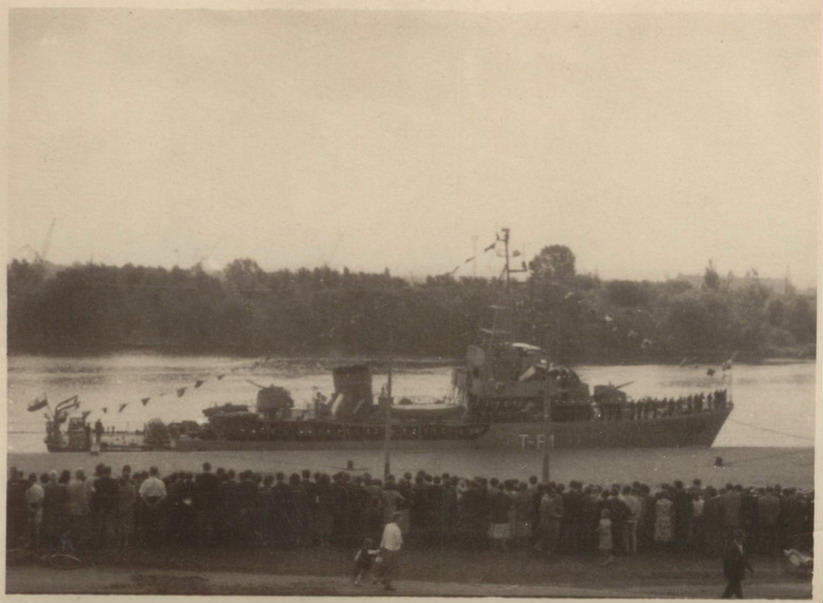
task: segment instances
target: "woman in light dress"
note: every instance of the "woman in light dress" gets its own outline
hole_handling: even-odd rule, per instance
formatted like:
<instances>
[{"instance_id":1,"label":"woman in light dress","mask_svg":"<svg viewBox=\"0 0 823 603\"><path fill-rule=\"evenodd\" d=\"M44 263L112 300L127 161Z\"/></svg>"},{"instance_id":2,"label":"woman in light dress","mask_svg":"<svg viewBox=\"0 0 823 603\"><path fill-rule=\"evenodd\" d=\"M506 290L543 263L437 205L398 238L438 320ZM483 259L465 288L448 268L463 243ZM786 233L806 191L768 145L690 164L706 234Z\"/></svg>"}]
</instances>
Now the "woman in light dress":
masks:
<instances>
[{"instance_id":1,"label":"woman in light dress","mask_svg":"<svg viewBox=\"0 0 823 603\"><path fill-rule=\"evenodd\" d=\"M672 542L673 537L672 502L667 493L663 492L658 494L656 498L655 509L654 539L656 543L667 544Z\"/></svg>"}]
</instances>

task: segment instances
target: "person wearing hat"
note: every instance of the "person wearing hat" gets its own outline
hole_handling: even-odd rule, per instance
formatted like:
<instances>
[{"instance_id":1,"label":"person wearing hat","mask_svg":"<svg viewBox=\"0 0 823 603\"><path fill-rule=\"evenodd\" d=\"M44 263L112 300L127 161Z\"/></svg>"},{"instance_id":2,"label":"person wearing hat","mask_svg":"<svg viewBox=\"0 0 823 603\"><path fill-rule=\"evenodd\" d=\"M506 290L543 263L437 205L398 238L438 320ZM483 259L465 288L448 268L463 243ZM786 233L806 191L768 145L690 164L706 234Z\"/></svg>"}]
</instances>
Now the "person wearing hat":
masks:
<instances>
[{"instance_id":1,"label":"person wearing hat","mask_svg":"<svg viewBox=\"0 0 823 603\"><path fill-rule=\"evenodd\" d=\"M400 516L400 512L394 512L391 517L390 521L386 524L384 528L380 545L380 551L377 558L380 568L379 577L386 590L393 590L392 581L398 572L399 555L403 542L403 537L398 522Z\"/></svg>"},{"instance_id":2,"label":"person wearing hat","mask_svg":"<svg viewBox=\"0 0 823 603\"><path fill-rule=\"evenodd\" d=\"M725 577L727 581L727 585L722 595L722 598L730 598L734 595L741 599L743 598L742 587L742 581L744 577L746 568L753 575L753 570L748 558L748 554L744 547L745 535L742 529L734 530L732 540L727 547L723 559L723 568Z\"/></svg>"}]
</instances>

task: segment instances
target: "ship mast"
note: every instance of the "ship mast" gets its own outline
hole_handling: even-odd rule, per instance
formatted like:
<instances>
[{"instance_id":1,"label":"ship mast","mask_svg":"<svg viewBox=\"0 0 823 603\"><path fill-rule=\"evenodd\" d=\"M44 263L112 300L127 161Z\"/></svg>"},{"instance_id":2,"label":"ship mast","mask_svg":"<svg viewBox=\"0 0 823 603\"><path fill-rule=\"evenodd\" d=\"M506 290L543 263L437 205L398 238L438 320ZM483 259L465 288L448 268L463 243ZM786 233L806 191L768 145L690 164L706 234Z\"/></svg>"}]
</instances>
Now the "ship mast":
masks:
<instances>
[{"instance_id":1,"label":"ship mast","mask_svg":"<svg viewBox=\"0 0 823 603\"><path fill-rule=\"evenodd\" d=\"M510 229L505 226L497 236L497 240L503 242L504 250L504 267L500 277L504 280L504 303L500 306L493 306L495 314L502 309L506 312L507 316L504 318L502 331L509 335L512 339L514 336L513 301L511 287L511 274L524 273L528 271L525 262L522 263L520 268L512 268L511 264L510 243ZM498 321L494 320L493 330L496 330Z\"/></svg>"},{"instance_id":2,"label":"ship mast","mask_svg":"<svg viewBox=\"0 0 823 603\"><path fill-rule=\"evenodd\" d=\"M547 372L544 381L543 404L543 443L542 466L542 483L548 483L550 476L550 450L552 435L552 404L553 384ZM504 269L505 285L505 296L509 314L509 333L513 335L514 325L511 290L511 274L527 272L525 260L521 265L520 269L511 268L509 247L510 233L510 228L501 228L502 237L497 237L503 241L505 261Z\"/></svg>"}]
</instances>

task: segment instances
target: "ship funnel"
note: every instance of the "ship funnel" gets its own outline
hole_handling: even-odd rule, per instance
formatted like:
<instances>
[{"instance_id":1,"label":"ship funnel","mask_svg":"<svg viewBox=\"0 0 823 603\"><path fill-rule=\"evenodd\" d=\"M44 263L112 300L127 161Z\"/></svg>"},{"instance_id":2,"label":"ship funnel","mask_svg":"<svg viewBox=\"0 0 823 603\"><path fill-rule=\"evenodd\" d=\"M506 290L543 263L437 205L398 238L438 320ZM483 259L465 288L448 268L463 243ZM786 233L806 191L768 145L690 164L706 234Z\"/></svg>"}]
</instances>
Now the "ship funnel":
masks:
<instances>
[{"instance_id":1,"label":"ship funnel","mask_svg":"<svg viewBox=\"0 0 823 603\"><path fill-rule=\"evenodd\" d=\"M333 414L336 418L347 419L371 409L373 404L372 379L370 369L363 365L354 365L335 368L333 372L333 378L336 399L333 409Z\"/></svg>"}]
</instances>

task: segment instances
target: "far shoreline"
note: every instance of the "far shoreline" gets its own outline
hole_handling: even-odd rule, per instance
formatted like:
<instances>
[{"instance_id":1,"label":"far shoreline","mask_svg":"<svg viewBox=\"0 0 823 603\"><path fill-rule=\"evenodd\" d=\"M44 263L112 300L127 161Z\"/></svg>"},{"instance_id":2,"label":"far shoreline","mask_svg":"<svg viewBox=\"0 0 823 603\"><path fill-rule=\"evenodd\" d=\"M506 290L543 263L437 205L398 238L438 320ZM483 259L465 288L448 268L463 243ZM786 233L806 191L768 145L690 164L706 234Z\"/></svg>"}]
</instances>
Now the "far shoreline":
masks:
<instances>
[{"instance_id":1,"label":"far shoreline","mask_svg":"<svg viewBox=\"0 0 823 603\"><path fill-rule=\"evenodd\" d=\"M405 354L391 355L384 353L350 353L322 352L310 353L234 354L228 351L199 351L165 348L123 348L118 350L102 351L70 350L45 352L25 351L9 351L6 356L7 360L28 357L59 360L108 358L131 355L149 357L189 357L203 359L209 358L240 361L287 362L365 363L378 366L432 367L461 365L464 361L461 356L440 356ZM635 358L627 360L609 359L583 359L569 364L569 366L639 366L650 365L677 366L684 363L669 356L652 358ZM816 356L799 356L776 355L772 356L752 357L743 356L735 360L735 364L755 366L803 364L817 363ZM715 354L709 356L696 356L683 366L710 366L722 364L727 356Z\"/></svg>"}]
</instances>

